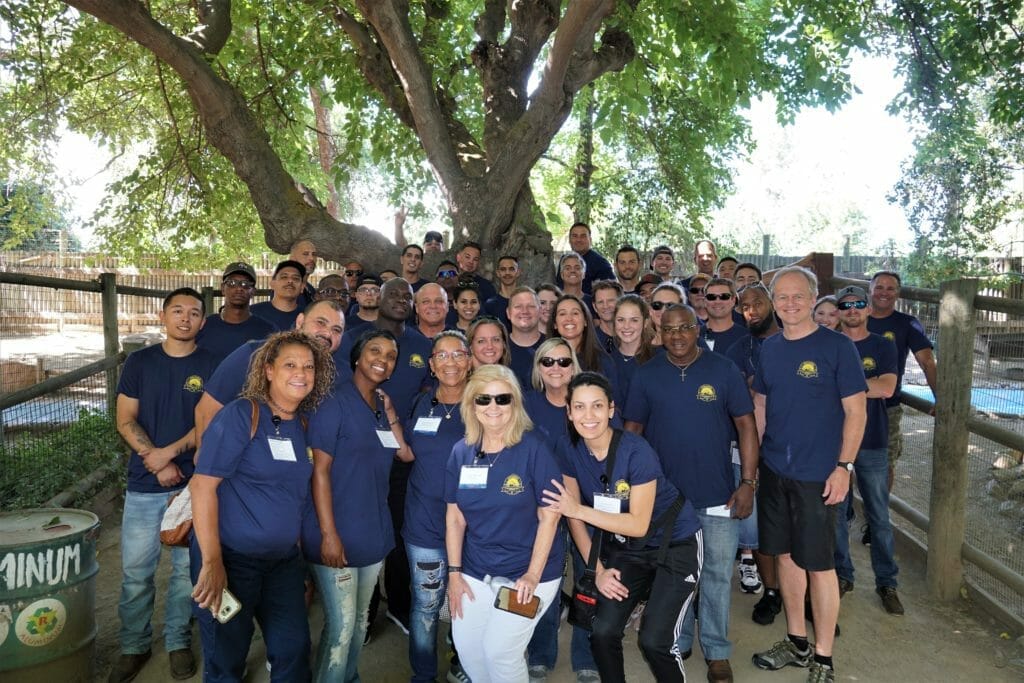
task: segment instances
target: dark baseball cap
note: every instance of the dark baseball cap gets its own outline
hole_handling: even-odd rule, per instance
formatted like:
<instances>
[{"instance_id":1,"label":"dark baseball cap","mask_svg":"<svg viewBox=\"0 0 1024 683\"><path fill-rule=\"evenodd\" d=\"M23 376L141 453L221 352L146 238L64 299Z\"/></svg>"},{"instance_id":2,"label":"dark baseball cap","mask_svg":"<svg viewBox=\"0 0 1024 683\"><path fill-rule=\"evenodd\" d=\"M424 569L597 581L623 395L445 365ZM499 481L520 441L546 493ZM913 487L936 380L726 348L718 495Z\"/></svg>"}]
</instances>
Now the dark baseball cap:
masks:
<instances>
[{"instance_id":1,"label":"dark baseball cap","mask_svg":"<svg viewBox=\"0 0 1024 683\"><path fill-rule=\"evenodd\" d=\"M853 285L842 288L836 293L836 300L841 301L847 297L854 297L857 299L865 302L869 301L867 293L862 287Z\"/></svg>"},{"instance_id":2,"label":"dark baseball cap","mask_svg":"<svg viewBox=\"0 0 1024 683\"><path fill-rule=\"evenodd\" d=\"M443 244L443 237L441 233L437 231L429 231L425 233L424 239L424 243L437 242Z\"/></svg>"},{"instance_id":3,"label":"dark baseball cap","mask_svg":"<svg viewBox=\"0 0 1024 683\"><path fill-rule=\"evenodd\" d=\"M663 282L662 278L657 275L652 273L648 273L641 277L637 284L637 288L643 285L648 284L652 284L657 285Z\"/></svg>"},{"instance_id":4,"label":"dark baseball cap","mask_svg":"<svg viewBox=\"0 0 1024 683\"><path fill-rule=\"evenodd\" d=\"M223 270L222 281L227 279L231 274L241 273L247 275L255 284L256 280L256 275L254 267L244 262L235 262L230 264Z\"/></svg>"},{"instance_id":5,"label":"dark baseball cap","mask_svg":"<svg viewBox=\"0 0 1024 683\"><path fill-rule=\"evenodd\" d=\"M665 245L660 245L653 250L652 256L652 260L659 255L664 254L668 254L674 258L674 252L669 246Z\"/></svg>"},{"instance_id":6,"label":"dark baseball cap","mask_svg":"<svg viewBox=\"0 0 1024 683\"><path fill-rule=\"evenodd\" d=\"M358 281L357 285L357 289L365 284L372 284L380 287L384 284L380 277L374 274L364 274Z\"/></svg>"},{"instance_id":7,"label":"dark baseball cap","mask_svg":"<svg viewBox=\"0 0 1024 683\"><path fill-rule=\"evenodd\" d=\"M302 278L305 278L307 273L304 265L298 261L292 260L286 260L277 264L274 270L274 277L284 268L292 268L297 270Z\"/></svg>"}]
</instances>

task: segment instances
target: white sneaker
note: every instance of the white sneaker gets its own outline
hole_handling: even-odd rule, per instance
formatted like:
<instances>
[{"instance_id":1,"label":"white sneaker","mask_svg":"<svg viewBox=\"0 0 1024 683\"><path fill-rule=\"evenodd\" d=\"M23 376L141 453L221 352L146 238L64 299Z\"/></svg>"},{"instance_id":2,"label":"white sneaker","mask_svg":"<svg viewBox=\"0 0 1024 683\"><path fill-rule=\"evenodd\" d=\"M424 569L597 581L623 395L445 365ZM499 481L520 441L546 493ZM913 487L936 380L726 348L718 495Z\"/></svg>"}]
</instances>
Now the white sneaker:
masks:
<instances>
[{"instance_id":1,"label":"white sneaker","mask_svg":"<svg viewBox=\"0 0 1024 683\"><path fill-rule=\"evenodd\" d=\"M529 683L543 683L547 680L548 668L542 665L534 665L528 667L528 671Z\"/></svg>"},{"instance_id":2,"label":"white sneaker","mask_svg":"<svg viewBox=\"0 0 1024 683\"><path fill-rule=\"evenodd\" d=\"M763 584L759 576L755 561L752 556L745 556L741 558L739 565L740 586L743 591L750 594L757 594L763 591Z\"/></svg>"}]
</instances>

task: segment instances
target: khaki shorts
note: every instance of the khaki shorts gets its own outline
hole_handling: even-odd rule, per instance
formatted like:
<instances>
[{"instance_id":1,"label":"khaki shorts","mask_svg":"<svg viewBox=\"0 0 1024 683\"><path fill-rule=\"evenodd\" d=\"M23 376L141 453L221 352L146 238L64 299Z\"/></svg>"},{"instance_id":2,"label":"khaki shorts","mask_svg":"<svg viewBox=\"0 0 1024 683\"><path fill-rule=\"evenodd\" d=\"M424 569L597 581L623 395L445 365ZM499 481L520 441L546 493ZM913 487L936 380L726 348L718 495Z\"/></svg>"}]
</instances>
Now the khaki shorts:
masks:
<instances>
[{"instance_id":1,"label":"khaki shorts","mask_svg":"<svg viewBox=\"0 0 1024 683\"><path fill-rule=\"evenodd\" d=\"M888 453L890 466L892 465L902 456L903 441L901 427L901 421L903 413L903 409L902 404L894 406L887 407L888 423Z\"/></svg>"}]
</instances>

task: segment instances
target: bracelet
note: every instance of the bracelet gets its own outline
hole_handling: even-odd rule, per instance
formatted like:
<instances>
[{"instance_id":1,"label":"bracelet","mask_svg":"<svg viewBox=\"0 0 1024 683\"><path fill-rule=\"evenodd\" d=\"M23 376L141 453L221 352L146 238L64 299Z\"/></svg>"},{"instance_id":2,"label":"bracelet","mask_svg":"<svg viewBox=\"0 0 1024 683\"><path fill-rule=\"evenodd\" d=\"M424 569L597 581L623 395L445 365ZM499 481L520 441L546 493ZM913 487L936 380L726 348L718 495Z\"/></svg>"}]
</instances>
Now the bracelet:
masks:
<instances>
[{"instance_id":1,"label":"bracelet","mask_svg":"<svg viewBox=\"0 0 1024 683\"><path fill-rule=\"evenodd\" d=\"M452 565L448 567L448 572L449 574L454 573L462 573L462 566L458 566Z\"/></svg>"},{"instance_id":2,"label":"bracelet","mask_svg":"<svg viewBox=\"0 0 1024 683\"><path fill-rule=\"evenodd\" d=\"M399 420L397 417L393 420L389 421L389 426L392 426L399 422Z\"/></svg>"},{"instance_id":3,"label":"bracelet","mask_svg":"<svg viewBox=\"0 0 1024 683\"><path fill-rule=\"evenodd\" d=\"M756 492L758 485L758 481L755 479L741 479L741 484L745 484L749 486Z\"/></svg>"}]
</instances>

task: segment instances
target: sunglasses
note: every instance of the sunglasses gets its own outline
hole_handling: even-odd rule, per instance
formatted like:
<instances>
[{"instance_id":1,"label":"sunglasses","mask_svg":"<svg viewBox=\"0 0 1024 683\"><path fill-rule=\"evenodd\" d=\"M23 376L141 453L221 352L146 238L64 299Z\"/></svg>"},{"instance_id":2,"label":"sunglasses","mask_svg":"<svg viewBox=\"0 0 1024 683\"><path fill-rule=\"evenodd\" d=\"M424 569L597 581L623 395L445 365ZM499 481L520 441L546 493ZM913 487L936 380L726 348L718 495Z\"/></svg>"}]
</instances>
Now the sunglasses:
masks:
<instances>
[{"instance_id":1,"label":"sunglasses","mask_svg":"<svg viewBox=\"0 0 1024 683\"><path fill-rule=\"evenodd\" d=\"M689 289L689 293L694 294L702 294L704 290L702 287L690 287Z\"/></svg>"},{"instance_id":2,"label":"sunglasses","mask_svg":"<svg viewBox=\"0 0 1024 683\"><path fill-rule=\"evenodd\" d=\"M437 277L443 279L456 277L458 273L456 270L442 270L437 272Z\"/></svg>"},{"instance_id":3,"label":"sunglasses","mask_svg":"<svg viewBox=\"0 0 1024 683\"><path fill-rule=\"evenodd\" d=\"M556 364L562 368L567 368L571 367L573 363L571 358L567 357L554 358L552 357L541 357L538 362L544 367L551 368Z\"/></svg>"},{"instance_id":4,"label":"sunglasses","mask_svg":"<svg viewBox=\"0 0 1024 683\"><path fill-rule=\"evenodd\" d=\"M717 300L726 301L732 299L732 293L728 292L726 293L718 294L710 293L705 295L706 301L719 301Z\"/></svg>"},{"instance_id":5,"label":"sunglasses","mask_svg":"<svg viewBox=\"0 0 1024 683\"><path fill-rule=\"evenodd\" d=\"M741 295L745 292L749 290L757 290L759 289L767 293L769 291L763 283L759 282L755 282L741 287L738 291L738 295Z\"/></svg>"},{"instance_id":6,"label":"sunglasses","mask_svg":"<svg viewBox=\"0 0 1024 683\"><path fill-rule=\"evenodd\" d=\"M650 307L652 310L659 311L664 308L679 302L671 302L655 301L650 303Z\"/></svg>"},{"instance_id":7,"label":"sunglasses","mask_svg":"<svg viewBox=\"0 0 1024 683\"><path fill-rule=\"evenodd\" d=\"M364 271L360 270L344 270L346 277L358 277L363 275Z\"/></svg>"},{"instance_id":8,"label":"sunglasses","mask_svg":"<svg viewBox=\"0 0 1024 683\"><path fill-rule=\"evenodd\" d=\"M342 298L349 298L350 294L348 290L343 289L329 288L323 288L318 290L318 293L324 296L331 297L335 296L339 296Z\"/></svg>"},{"instance_id":9,"label":"sunglasses","mask_svg":"<svg viewBox=\"0 0 1024 683\"><path fill-rule=\"evenodd\" d=\"M456 362L461 362L467 359L469 355L466 351L442 351L432 354L432 358L442 362L444 362L450 359Z\"/></svg>"},{"instance_id":10,"label":"sunglasses","mask_svg":"<svg viewBox=\"0 0 1024 683\"><path fill-rule=\"evenodd\" d=\"M223 281L223 284L230 288L252 289L255 285L251 282L247 280L229 279Z\"/></svg>"},{"instance_id":11,"label":"sunglasses","mask_svg":"<svg viewBox=\"0 0 1024 683\"><path fill-rule=\"evenodd\" d=\"M843 311L849 310L855 308L859 310L867 307L867 302L862 300L856 300L854 301L843 301L838 303L837 308Z\"/></svg>"},{"instance_id":12,"label":"sunglasses","mask_svg":"<svg viewBox=\"0 0 1024 683\"><path fill-rule=\"evenodd\" d=\"M503 393L495 395L485 394L480 394L474 397L474 403L479 406L487 406L491 404L492 399L498 406L506 406L511 404L513 397L511 393Z\"/></svg>"}]
</instances>

